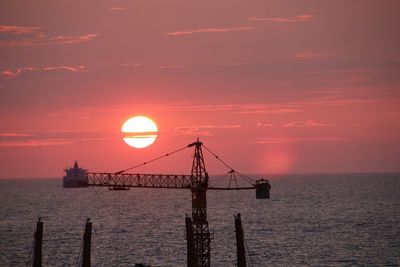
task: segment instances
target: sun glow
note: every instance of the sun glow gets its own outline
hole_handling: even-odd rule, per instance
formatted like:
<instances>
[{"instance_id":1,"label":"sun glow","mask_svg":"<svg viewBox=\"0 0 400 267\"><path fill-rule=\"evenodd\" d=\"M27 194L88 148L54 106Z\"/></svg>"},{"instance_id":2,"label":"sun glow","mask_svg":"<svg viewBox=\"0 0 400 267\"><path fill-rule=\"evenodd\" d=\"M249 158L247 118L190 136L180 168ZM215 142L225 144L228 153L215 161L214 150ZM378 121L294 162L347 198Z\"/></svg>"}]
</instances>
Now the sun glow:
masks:
<instances>
[{"instance_id":1,"label":"sun glow","mask_svg":"<svg viewBox=\"0 0 400 267\"><path fill-rule=\"evenodd\" d=\"M154 121L144 116L136 116L127 120L123 125L120 131L126 135L123 139L127 144L135 148L144 148L150 146L155 140L157 136L157 132L158 130L157 126Z\"/></svg>"}]
</instances>

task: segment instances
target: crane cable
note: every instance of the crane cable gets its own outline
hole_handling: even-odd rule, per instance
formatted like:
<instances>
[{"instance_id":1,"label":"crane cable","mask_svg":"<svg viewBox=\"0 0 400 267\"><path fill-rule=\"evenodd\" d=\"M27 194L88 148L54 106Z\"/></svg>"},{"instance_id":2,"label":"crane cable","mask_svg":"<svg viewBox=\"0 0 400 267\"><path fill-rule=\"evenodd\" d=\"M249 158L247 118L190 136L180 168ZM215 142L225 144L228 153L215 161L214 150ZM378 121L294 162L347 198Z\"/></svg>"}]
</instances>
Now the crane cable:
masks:
<instances>
[{"instance_id":1,"label":"crane cable","mask_svg":"<svg viewBox=\"0 0 400 267\"><path fill-rule=\"evenodd\" d=\"M252 184L256 181L252 178L247 176L236 171L224 161L203 144L202 146L211 154L224 165L231 170L227 173L234 172L240 175L243 179L247 181L248 183Z\"/></svg>"},{"instance_id":2,"label":"crane cable","mask_svg":"<svg viewBox=\"0 0 400 267\"><path fill-rule=\"evenodd\" d=\"M155 161L165 157L169 156L185 149L189 147L190 145L184 147L179 149L166 154L153 159L134 166L128 168L117 172L114 173L116 174L121 174L129 170L142 166Z\"/></svg>"},{"instance_id":3,"label":"crane cable","mask_svg":"<svg viewBox=\"0 0 400 267\"><path fill-rule=\"evenodd\" d=\"M215 187L218 183L222 181L224 177L225 178L229 173L230 172L223 174L216 178L215 178L213 183L211 184L210 182L210 187Z\"/></svg>"}]
</instances>

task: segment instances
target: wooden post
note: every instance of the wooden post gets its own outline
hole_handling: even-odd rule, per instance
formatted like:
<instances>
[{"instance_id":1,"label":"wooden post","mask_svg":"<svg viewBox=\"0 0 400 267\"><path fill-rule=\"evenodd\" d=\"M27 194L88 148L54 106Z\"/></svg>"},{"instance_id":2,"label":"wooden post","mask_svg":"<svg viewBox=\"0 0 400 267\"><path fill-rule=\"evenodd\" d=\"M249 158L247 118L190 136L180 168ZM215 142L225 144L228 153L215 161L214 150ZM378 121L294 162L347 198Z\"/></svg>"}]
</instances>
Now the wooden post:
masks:
<instances>
[{"instance_id":1,"label":"wooden post","mask_svg":"<svg viewBox=\"0 0 400 267\"><path fill-rule=\"evenodd\" d=\"M43 227L43 222L42 222L40 217L39 217L37 222L36 233L35 231L34 242L34 246L33 265L31 266L36 267L42 267L42 247Z\"/></svg>"},{"instance_id":2,"label":"wooden post","mask_svg":"<svg viewBox=\"0 0 400 267\"><path fill-rule=\"evenodd\" d=\"M90 267L91 265L91 239L92 223L91 223L89 218L88 218L85 225L84 240L83 252L82 259L82 267Z\"/></svg>"}]
</instances>

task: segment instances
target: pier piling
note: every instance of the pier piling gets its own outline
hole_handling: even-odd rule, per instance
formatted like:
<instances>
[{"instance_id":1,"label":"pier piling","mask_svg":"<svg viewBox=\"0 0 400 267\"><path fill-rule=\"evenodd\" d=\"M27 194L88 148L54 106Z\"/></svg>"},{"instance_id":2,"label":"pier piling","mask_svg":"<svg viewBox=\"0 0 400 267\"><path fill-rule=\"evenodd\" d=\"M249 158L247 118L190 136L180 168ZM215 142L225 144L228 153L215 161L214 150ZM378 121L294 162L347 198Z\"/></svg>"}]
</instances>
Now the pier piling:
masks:
<instances>
[{"instance_id":1,"label":"pier piling","mask_svg":"<svg viewBox=\"0 0 400 267\"><path fill-rule=\"evenodd\" d=\"M83 267L90 267L91 265L91 239L92 223L89 218L88 218L85 225L85 230L83 239L84 244L83 245L82 266Z\"/></svg>"},{"instance_id":2,"label":"pier piling","mask_svg":"<svg viewBox=\"0 0 400 267\"><path fill-rule=\"evenodd\" d=\"M236 241L237 245L237 266L240 267L246 267L245 247L244 242L244 236L240 213L238 213L237 216L234 216L235 218Z\"/></svg>"}]
</instances>

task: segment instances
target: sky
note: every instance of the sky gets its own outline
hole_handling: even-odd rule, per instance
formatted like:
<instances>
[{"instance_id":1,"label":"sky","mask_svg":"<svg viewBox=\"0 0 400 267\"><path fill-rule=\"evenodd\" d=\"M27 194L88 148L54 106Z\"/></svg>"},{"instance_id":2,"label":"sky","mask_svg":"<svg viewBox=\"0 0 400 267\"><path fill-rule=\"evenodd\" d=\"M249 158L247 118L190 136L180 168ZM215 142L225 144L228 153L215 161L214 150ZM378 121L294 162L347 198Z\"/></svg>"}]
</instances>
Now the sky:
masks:
<instances>
[{"instance_id":1,"label":"sky","mask_svg":"<svg viewBox=\"0 0 400 267\"><path fill-rule=\"evenodd\" d=\"M75 158L84 167L92 171L118 171L185 146L199 138L210 149L236 170L248 174L264 174L352 172L400 172L400 1L378 0L314 0L197 1L177 0L110 0L66 1L40 0L34 1L0 0L0 178L62 177L64 167L72 165ZM159 131L155 143L146 149L135 149L124 143L120 130L124 121L135 115L149 116L157 123ZM175 156L168 157L135 173L190 173L192 150L186 149ZM210 174L224 173L227 169L205 152L206 166Z\"/></svg>"}]
</instances>

